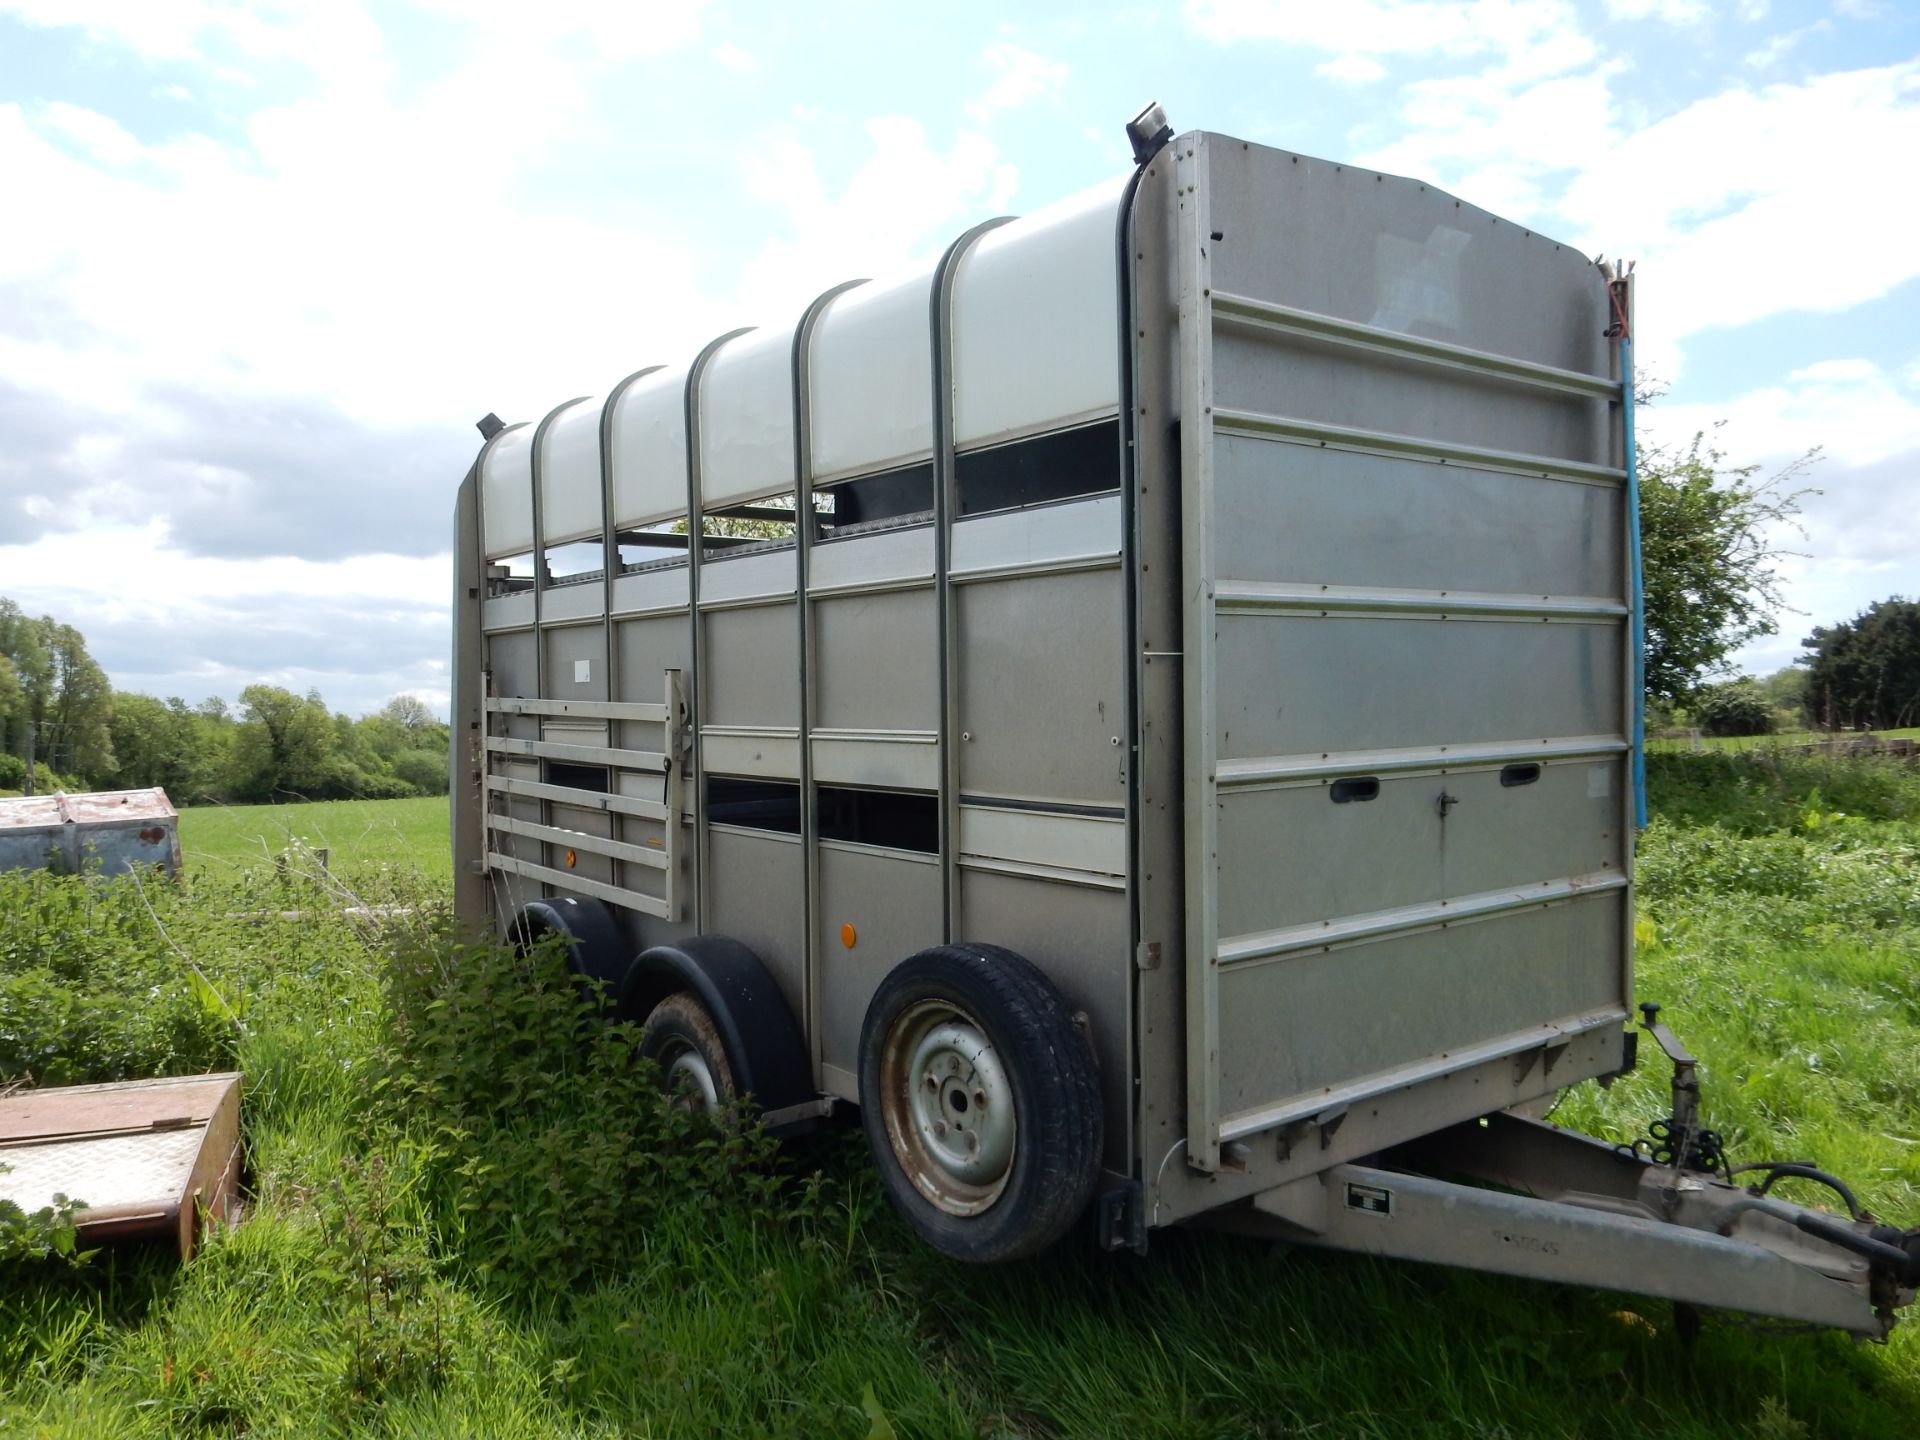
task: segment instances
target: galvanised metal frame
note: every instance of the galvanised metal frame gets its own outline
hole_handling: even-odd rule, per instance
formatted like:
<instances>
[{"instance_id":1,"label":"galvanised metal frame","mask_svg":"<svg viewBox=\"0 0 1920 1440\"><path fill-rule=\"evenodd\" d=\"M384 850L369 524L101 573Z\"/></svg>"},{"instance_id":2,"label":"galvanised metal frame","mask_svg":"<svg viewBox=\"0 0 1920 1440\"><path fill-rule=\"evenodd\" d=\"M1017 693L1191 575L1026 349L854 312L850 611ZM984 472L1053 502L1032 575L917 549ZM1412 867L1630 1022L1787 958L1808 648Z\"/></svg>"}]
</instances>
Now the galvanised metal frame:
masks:
<instances>
[{"instance_id":1,"label":"galvanised metal frame","mask_svg":"<svg viewBox=\"0 0 1920 1440\"><path fill-rule=\"evenodd\" d=\"M683 703L678 672L665 671L663 702L571 701L489 696L483 703L488 714L572 717L662 724L664 749L657 752L488 735L484 743L488 754L560 760L661 774L663 799L658 802L494 775L485 780L489 793L535 800L543 807L540 822L521 820L508 814L488 813L485 823L488 830L663 871L663 894L660 900L617 883L608 884L555 867L496 852L489 855L491 867L541 882L578 890L617 905L668 920L678 918L679 818L683 768L676 761L681 748ZM660 850L551 825L545 809L555 802L600 811L610 817L627 815L663 822L663 840Z\"/></svg>"},{"instance_id":2,"label":"galvanised metal frame","mask_svg":"<svg viewBox=\"0 0 1920 1440\"><path fill-rule=\"evenodd\" d=\"M603 673L606 696L614 700L621 694L619 656L614 623L614 595L621 562L614 513L612 454L612 423L617 403L635 382L664 368L660 365L646 366L626 376L609 391L601 407L598 429L603 555L602 594ZM678 816L664 820L663 845L677 854ZM624 888L626 861L616 858L611 871L615 886ZM624 738L618 720L610 719L609 740L616 745ZM670 906L678 868L668 870L669 919L677 918ZM670 765L680 758L670 746L666 747ZM619 820L610 820L616 834L622 833Z\"/></svg>"},{"instance_id":3,"label":"galvanised metal frame","mask_svg":"<svg viewBox=\"0 0 1920 1440\"><path fill-rule=\"evenodd\" d=\"M1211 328L1210 190L1202 183L1205 161L1196 138L1175 139L1181 440L1185 796L1187 1164L1208 1173L1221 1164L1219 998L1214 968L1218 948L1217 863L1218 841L1215 609L1215 574L1213 456L1213 346Z\"/></svg>"},{"instance_id":4,"label":"galvanised metal frame","mask_svg":"<svg viewBox=\"0 0 1920 1440\"><path fill-rule=\"evenodd\" d=\"M956 461L952 409L953 385L952 322L953 290L960 262L980 237L1012 220L1004 215L975 225L952 242L937 265L930 288L930 332L932 352L932 456L934 519L934 568L937 635L937 670L940 688L938 838L942 876L943 942L952 942L957 930L959 805L961 801L959 695L954 673L960 653L952 591L951 556L953 527L957 517Z\"/></svg>"},{"instance_id":5,"label":"galvanised metal frame","mask_svg":"<svg viewBox=\"0 0 1920 1440\"><path fill-rule=\"evenodd\" d=\"M810 304L795 329L791 365L794 406L797 648L799 711L798 757L803 876L802 898L803 1026L816 1085L821 1081L822 999L820 993L820 961L816 919L819 909L819 841L812 743L816 715L809 672L814 643L814 615L810 584L815 515L811 401L811 344L818 321L835 298L868 282L857 278L826 290Z\"/></svg>"},{"instance_id":6,"label":"galvanised metal frame","mask_svg":"<svg viewBox=\"0 0 1920 1440\"><path fill-rule=\"evenodd\" d=\"M700 607L700 587L704 529L700 443L701 383L705 369L722 346L754 329L742 326L713 339L702 349L689 367L685 385L684 409L686 430L688 487L688 610L691 629L689 673L685 682L691 709L689 727L695 838L693 850L695 903L693 920L696 930L706 931L710 904L708 877L710 870L709 835L702 760L704 627Z\"/></svg>"}]
</instances>

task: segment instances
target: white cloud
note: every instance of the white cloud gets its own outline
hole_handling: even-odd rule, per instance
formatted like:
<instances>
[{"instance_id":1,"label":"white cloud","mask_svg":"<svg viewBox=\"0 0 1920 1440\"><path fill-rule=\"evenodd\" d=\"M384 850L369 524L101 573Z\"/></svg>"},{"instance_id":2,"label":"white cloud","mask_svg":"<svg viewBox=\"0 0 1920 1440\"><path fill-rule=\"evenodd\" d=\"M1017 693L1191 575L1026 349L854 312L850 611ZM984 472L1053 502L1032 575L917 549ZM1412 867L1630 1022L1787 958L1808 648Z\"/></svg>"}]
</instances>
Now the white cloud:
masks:
<instances>
[{"instance_id":1,"label":"white cloud","mask_svg":"<svg viewBox=\"0 0 1920 1440\"><path fill-rule=\"evenodd\" d=\"M985 125L1001 113L1019 108L1036 99L1058 93L1065 84L1069 71L1065 64L1049 60L1021 47L1003 41L988 46L981 59L995 77L985 94L967 105L967 112L977 123Z\"/></svg>"},{"instance_id":2,"label":"white cloud","mask_svg":"<svg viewBox=\"0 0 1920 1440\"><path fill-rule=\"evenodd\" d=\"M738 294L760 318L785 317L830 285L853 277L891 274L945 245L967 222L1005 208L1017 183L1017 169L1000 161L997 149L985 136L961 131L945 154L934 149L919 121L890 115L864 123L873 152L835 195L822 182L814 154L794 126L784 127L748 148L744 168L749 191L781 213L787 233L770 240L747 266Z\"/></svg>"},{"instance_id":3,"label":"white cloud","mask_svg":"<svg viewBox=\"0 0 1920 1440\"><path fill-rule=\"evenodd\" d=\"M122 167L144 157L144 148L134 136L107 116L62 101L53 101L38 107L37 124L43 132L56 135L70 142L86 154L109 166Z\"/></svg>"},{"instance_id":4,"label":"white cloud","mask_svg":"<svg viewBox=\"0 0 1920 1440\"><path fill-rule=\"evenodd\" d=\"M1893 593L1920 594L1920 507L1913 504L1914 478L1920 471L1920 360L1892 372L1861 357L1830 357L1800 367L1783 380L1725 399L1683 405L1657 404L1641 415L1641 430L1650 440L1683 444L1693 433L1706 431L1731 464L1758 463L1762 479L1817 446L1825 455L1813 468L1787 482L1788 488L1816 487L1802 498L1801 528L1782 527L1774 533L1774 544L1795 554L1780 565L1789 612L1781 617L1782 635L1754 645L1737 657L1742 667L1762 674L1794 660L1798 640L1812 625L1834 623Z\"/></svg>"},{"instance_id":5,"label":"white cloud","mask_svg":"<svg viewBox=\"0 0 1920 1440\"><path fill-rule=\"evenodd\" d=\"M1349 53L1315 66L1315 73L1341 83L1358 85L1371 83L1383 79L1387 72L1384 66L1367 56Z\"/></svg>"},{"instance_id":6,"label":"white cloud","mask_svg":"<svg viewBox=\"0 0 1920 1440\"><path fill-rule=\"evenodd\" d=\"M1685 405L1657 404L1648 411L1647 424L1661 436L1674 440L1724 421L1720 433L1729 454L1777 461L1819 446L1839 466L1867 467L1920 451L1920 388L1912 369L1891 373L1865 358L1837 356L1794 369L1784 380L1724 401L1706 401ZM1919 543L1912 552L1920 565Z\"/></svg>"},{"instance_id":7,"label":"white cloud","mask_svg":"<svg viewBox=\"0 0 1920 1440\"><path fill-rule=\"evenodd\" d=\"M1911 243L1912 203L1903 186L1888 183L1885 156L1920 153L1920 60L1890 67L1822 75L1801 84L1727 90L1594 150L1557 207L1578 226L1577 242L1641 259L1641 328L1673 343L1708 326L1741 324L1789 310L1838 311L1875 299L1920 273L1920 254Z\"/></svg>"},{"instance_id":8,"label":"white cloud","mask_svg":"<svg viewBox=\"0 0 1920 1440\"><path fill-rule=\"evenodd\" d=\"M197 700L214 693L233 701L249 683L279 684L299 692L318 687L333 708L364 714L401 691L419 694L444 714L447 703L450 638L447 603L450 557L359 556L326 564L295 560L226 560L187 553L171 543L163 523L105 525L23 546L0 545L0 566L8 595L31 613L52 613L87 636L90 650L120 687ZM124 563L103 565L102 555L118 556Z\"/></svg>"},{"instance_id":9,"label":"white cloud","mask_svg":"<svg viewBox=\"0 0 1920 1440\"><path fill-rule=\"evenodd\" d=\"M616 61L678 50L699 40L702 14L710 0L627 0L612 5L602 0L542 0L535 5L522 0L414 0L419 4L475 26L495 41L518 50L548 47L562 41L581 39L602 59Z\"/></svg>"},{"instance_id":10,"label":"white cloud","mask_svg":"<svg viewBox=\"0 0 1920 1440\"><path fill-rule=\"evenodd\" d=\"M1303 4L1290 0L1186 0L1185 16L1199 34L1224 45L1267 38L1342 55L1441 55L1460 57L1494 54L1516 56L1549 37L1578 29L1577 11L1565 0L1354 0L1339 4Z\"/></svg>"},{"instance_id":11,"label":"white cloud","mask_svg":"<svg viewBox=\"0 0 1920 1440\"><path fill-rule=\"evenodd\" d=\"M1607 9L1612 18L1629 20L1655 17L1673 25L1692 25L1708 18L1711 10L1705 0L1607 0Z\"/></svg>"},{"instance_id":12,"label":"white cloud","mask_svg":"<svg viewBox=\"0 0 1920 1440\"><path fill-rule=\"evenodd\" d=\"M1619 128L1610 84L1623 67L1617 61L1561 74L1539 72L1557 62L1551 53L1526 58L1523 72L1505 64L1473 75L1415 82L1402 88L1401 116L1406 123L1403 138L1358 157L1362 165L1437 181L1484 207L1513 219L1539 220L1549 213L1558 184L1610 147ZM1586 60L1581 37L1568 37L1563 56L1571 68Z\"/></svg>"},{"instance_id":13,"label":"white cloud","mask_svg":"<svg viewBox=\"0 0 1920 1440\"><path fill-rule=\"evenodd\" d=\"M723 67L737 74L746 75L757 73L761 69L760 61L753 55L731 42L724 42L713 49L713 56Z\"/></svg>"},{"instance_id":14,"label":"white cloud","mask_svg":"<svg viewBox=\"0 0 1920 1440\"><path fill-rule=\"evenodd\" d=\"M1795 48L1803 40L1811 35L1831 32L1832 22L1824 17L1806 26L1772 35L1766 43L1744 55L1744 63L1751 68L1766 69L1776 64Z\"/></svg>"},{"instance_id":15,"label":"white cloud","mask_svg":"<svg viewBox=\"0 0 1920 1440\"><path fill-rule=\"evenodd\" d=\"M206 65L231 82L250 83L246 65L263 60L291 60L317 72L343 77L359 74L371 81L385 74L384 49L377 27L358 0L274 0L273 4L256 6L208 0L0 0L0 11L35 27L79 27L95 42L122 44L149 60L186 60Z\"/></svg>"}]
</instances>

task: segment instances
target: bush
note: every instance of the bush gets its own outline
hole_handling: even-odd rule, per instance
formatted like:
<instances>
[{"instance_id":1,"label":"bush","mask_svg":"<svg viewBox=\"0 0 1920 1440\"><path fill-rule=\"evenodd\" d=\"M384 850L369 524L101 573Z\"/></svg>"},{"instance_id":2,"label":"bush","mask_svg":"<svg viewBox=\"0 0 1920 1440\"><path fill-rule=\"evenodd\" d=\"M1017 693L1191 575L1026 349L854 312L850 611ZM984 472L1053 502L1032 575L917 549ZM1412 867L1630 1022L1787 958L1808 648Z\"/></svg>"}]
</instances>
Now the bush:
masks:
<instances>
[{"instance_id":1,"label":"bush","mask_svg":"<svg viewBox=\"0 0 1920 1440\"><path fill-rule=\"evenodd\" d=\"M637 1261L663 1211L712 1210L723 1196L745 1201L772 1218L776 1183L767 1169L773 1143L737 1115L720 1124L678 1106L661 1087L656 1068L639 1053L640 1028L614 1020L568 973L560 946L550 940L524 955L494 944L458 944L443 934L399 949L389 969L387 1028L378 1061L376 1124L432 1139L427 1185L442 1235L467 1266L517 1295L562 1291L590 1278L620 1275Z\"/></svg>"},{"instance_id":2,"label":"bush","mask_svg":"<svg viewBox=\"0 0 1920 1440\"><path fill-rule=\"evenodd\" d=\"M1692 700L1691 709L1697 724L1706 734L1716 736L1752 736L1772 733L1775 721L1773 704L1763 689L1753 680L1741 679L1703 687Z\"/></svg>"}]
</instances>

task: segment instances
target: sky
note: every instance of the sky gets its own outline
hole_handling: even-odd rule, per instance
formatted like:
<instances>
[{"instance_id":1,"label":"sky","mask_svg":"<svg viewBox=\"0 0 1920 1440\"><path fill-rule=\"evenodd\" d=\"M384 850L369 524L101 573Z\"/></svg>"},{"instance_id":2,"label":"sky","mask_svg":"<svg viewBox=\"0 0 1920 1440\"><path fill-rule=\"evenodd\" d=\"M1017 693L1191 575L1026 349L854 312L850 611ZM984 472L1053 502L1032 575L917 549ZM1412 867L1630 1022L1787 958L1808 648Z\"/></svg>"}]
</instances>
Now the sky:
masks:
<instances>
[{"instance_id":1,"label":"sky","mask_svg":"<svg viewBox=\"0 0 1920 1440\"><path fill-rule=\"evenodd\" d=\"M1920 584L1920 0L1171 0L1163 5L774 3L541 0L0 0L0 594L77 626L117 687L196 701L262 682L320 692L333 708L361 714L404 692L447 707L451 506L486 412L526 420L741 324L785 320L827 285L920 262L977 219L1031 210L1129 168L1125 120L1157 98L1178 130L1201 128L1420 179L1587 251L1637 260L1638 362L1667 386L1641 430L1672 446L1705 429L1730 461L1774 470L1822 446L1788 562L1781 633L1738 657L1755 674L1792 662L1805 632Z\"/></svg>"}]
</instances>

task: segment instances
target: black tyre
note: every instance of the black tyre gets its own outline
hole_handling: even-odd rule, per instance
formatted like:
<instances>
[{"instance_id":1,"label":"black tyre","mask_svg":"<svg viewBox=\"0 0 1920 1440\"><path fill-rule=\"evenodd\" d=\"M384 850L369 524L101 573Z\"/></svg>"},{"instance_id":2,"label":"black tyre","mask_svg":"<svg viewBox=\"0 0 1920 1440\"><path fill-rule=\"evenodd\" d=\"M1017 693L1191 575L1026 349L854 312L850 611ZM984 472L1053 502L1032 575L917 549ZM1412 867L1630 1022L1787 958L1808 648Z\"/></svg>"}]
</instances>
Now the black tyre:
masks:
<instances>
[{"instance_id":1,"label":"black tyre","mask_svg":"<svg viewBox=\"0 0 1920 1440\"><path fill-rule=\"evenodd\" d=\"M714 1019L699 999L687 992L678 992L659 1002L646 1018L640 1051L659 1067L663 1085L689 1108L718 1116L732 1104L737 1092L732 1068Z\"/></svg>"},{"instance_id":2,"label":"black tyre","mask_svg":"<svg viewBox=\"0 0 1920 1440\"><path fill-rule=\"evenodd\" d=\"M981 1264L1030 1256L1059 1238L1082 1215L1095 1185L1104 1142L1096 1065L1090 1043L1052 983L1030 962L1006 949L980 944L956 944L923 951L900 964L882 982L867 1010L860 1043L860 1093L864 1130L892 1201L923 1238L949 1256Z\"/></svg>"}]
</instances>

